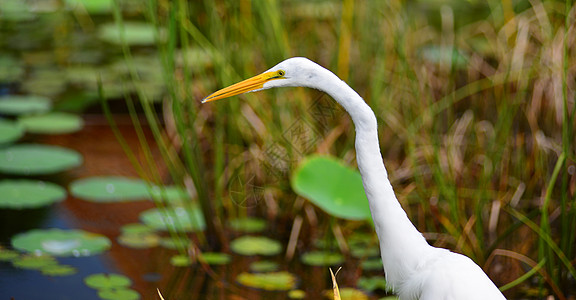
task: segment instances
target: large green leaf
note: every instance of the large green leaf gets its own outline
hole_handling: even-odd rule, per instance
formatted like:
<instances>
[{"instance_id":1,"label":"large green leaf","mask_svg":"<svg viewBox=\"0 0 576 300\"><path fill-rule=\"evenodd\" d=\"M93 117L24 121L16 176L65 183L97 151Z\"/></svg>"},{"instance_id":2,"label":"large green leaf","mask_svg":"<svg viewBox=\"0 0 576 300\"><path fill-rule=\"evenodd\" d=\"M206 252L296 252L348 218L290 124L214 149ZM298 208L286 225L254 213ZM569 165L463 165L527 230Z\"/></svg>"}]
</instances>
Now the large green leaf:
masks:
<instances>
[{"instance_id":1,"label":"large green leaf","mask_svg":"<svg viewBox=\"0 0 576 300\"><path fill-rule=\"evenodd\" d=\"M6 179L0 181L0 208L20 209L31 208L35 208L47 205L64 200L66 197L66 193L65 189L53 183L35 180L14 180Z\"/></svg>"},{"instance_id":2,"label":"large green leaf","mask_svg":"<svg viewBox=\"0 0 576 300\"><path fill-rule=\"evenodd\" d=\"M102 235L81 230L66 230L53 228L55 229L35 229L22 233L18 234L12 238L12 246L16 249L36 254L48 254L56 256L73 256L77 257L84 256L89 256L101 253L109 249L111 245L110 239Z\"/></svg>"},{"instance_id":3,"label":"large green leaf","mask_svg":"<svg viewBox=\"0 0 576 300\"><path fill-rule=\"evenodd\" d=\"M52 145L32 144L20 144L0 149L0 172L9 174L28 175L40 175L56 173L76 167L82 164L83 160L82 156L74 150Z\"/></svg>"},{"instance_id":4,"label":"large green leaf","mask_svg":"<svg viewBox=\"0 0 576 300\"><path fill-rule=\"evenodd\" d=\"M303 161L294 173L291 179L292 188L301 196L306 198L329 214L336 217L352 220L370 219L371 215L367 199L363 187L361 175L356 171L346 166L341 162L329 156L313 156Z\"/></svg>"}]
</instances>

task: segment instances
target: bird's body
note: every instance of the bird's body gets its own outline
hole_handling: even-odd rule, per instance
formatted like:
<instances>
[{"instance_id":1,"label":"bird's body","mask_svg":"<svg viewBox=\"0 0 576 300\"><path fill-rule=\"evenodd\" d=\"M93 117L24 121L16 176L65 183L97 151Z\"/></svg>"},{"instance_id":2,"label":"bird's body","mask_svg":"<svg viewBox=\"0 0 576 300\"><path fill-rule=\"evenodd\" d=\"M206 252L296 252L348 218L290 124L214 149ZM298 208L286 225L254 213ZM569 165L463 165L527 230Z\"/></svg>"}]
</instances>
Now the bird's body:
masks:
<instances>
[{"instance_id":1,"label":"bird's body","mask_svg":"<svg viewBox=\"0 0 576 300\"><path fill-rule=\"evenodd\" d=\"M262 74L216 92L205 98L203 102L216 100L247 92L283 86L302 86L324 91L337 101L350 115L355 126L356 132L355 146L358 164L373 220L380 244L381 255L388 286L403 300L414 299L454 300L459 299L506 299L477 264L466 256L430 246L422 235L411 222L396 198L380 153L377 128L377 121L373 111L356 92L334 74L306 58L295 57L285 60Z\"/></svg>"}]
</instances>

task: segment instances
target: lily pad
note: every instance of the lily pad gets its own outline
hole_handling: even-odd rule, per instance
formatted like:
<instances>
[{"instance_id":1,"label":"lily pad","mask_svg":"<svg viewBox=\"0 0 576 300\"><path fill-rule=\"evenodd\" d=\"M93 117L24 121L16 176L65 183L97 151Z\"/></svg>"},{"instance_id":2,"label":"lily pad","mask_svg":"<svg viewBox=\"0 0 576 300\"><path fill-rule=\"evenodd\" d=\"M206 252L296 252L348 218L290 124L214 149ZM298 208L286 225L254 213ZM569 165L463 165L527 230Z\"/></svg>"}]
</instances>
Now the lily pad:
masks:
<instances>
[{"instance_id":1,"label":"lily pad","mask_svg":"<svg viewBox=\"0 0 576 300\"><path fill-rule=\"evenodd\" d=\"M188 238L180 236L176 236L178 237L173 237L161 238L159 242L162 247L170 249L187 249L190 244L190 240Z\"/></svg>"},{"instance_id":2,"label":"lily pad","mask_svg":"<svg viewBox=\"0 0 576 300\"><path fill-rule=\"evenodd\" d=\"M44 113L50 110L52 106L52 103L50 99L42 96L34 96L30 95L26 96L22 95L11 95L9 96L4 96L0 97L0 114L9 115L34 114L32 113Z\"/></svg>"},{"instance_id":3,"label":"lily pad","mask_svg":"<svg viewBox=\"0 0 576 300\"><path fill-rule=\"evenodd\" d=\"M279 254L282 250L282 244L275 240L266 237L256 236L244 236L236 239L232 241L230 246L233 251L238 254L245 255L264 255L269 256Z\"/></svg>"},{"instance_id":4,"label":"lily pad","mask_svg":"<svg viewBox=\"0 0 576 300\"><path fill-rule=\"evenodd\" d=\"M182 204L188 201L190 197L186 191L185 188L177 186L163 186L161 187L157 186L153 186L150 190L150 195L154 201L161 201L165 203L176 204Z\"/></svg>"},{"instance_id":5,"label":"lily pad","mask_svg":"<svg viewBox=\"0 0 576 300\"><path fill-rule=\"evenodd\" d=\"M125 225L120 228L122 234L146 234L154 232L154 229L140 223L131 223Z\"/></svg>"},{"instance_id":6,"label":"lily pad","mask_svg":"<svg viewBox=\"0 0 576 300\"><path fill-rule=\"evenodd\" d=\"M64 200L66 197L66 193L65 189L55 184L47 182L34 180L1 180L0 183L0 204L0 208L20 209L31 208L35 208L48 205L57 202Z\"/></svg>"},{"instance_id":7,"label":"lily pad","mask_svg":"<svg viewBox=\"0 0 576 300\"><path fill-rule=\"evenodd\" d=\"M153 24L141 22L123 22L123 24L110 23L104 24L99 28L98 34L99 38L107 42L120 45L124 43L133 46L140 46L153 45L156 41L157 29Z\"/></svg>"},{"instance_id":8,"label":"lily pad","mask_svg":"<svg viewBox=\"0 0 576 300\"><path fill-rule=\"evenodd\" d=\"M288 296L291 299L305 299L306 297L306 292L302 290L298 289L293 290L289 291Z\"/></svg>"},{"instance_id":9,"label":"lily pad","mask_svg":"<svg viewBox=\"0 0 576 300\"><path fill-rule=\"evenodd\" d=\"M367 300L370 298L365 293L359 290L352 288L347 287L345 288L340 289L340 296L342 300ZM332 298L334 294L333 295L333 290L326 290L325 292L324 290L324 295L328 298Z\"/></svg>"},{"instance_id":10,"label":"lily pad","mask_svg":"<svg viewBox=\"0 0 576 300\"><path fill-rule=\"evenodd\" d=\"M314 266L331 266L341 264L343 263L344 259L342 255L338 253L334 253L319 251L312 251L301 255L301 259L304 264Z\"/></svg>"},{"instance_id":11,"label":"lily pad","mask_svg":"<svg viewBox=\"0 0 576 300\"><path fill-rule=\"evenodd\" d=\"M145 234L123 234L118 237L118 243L124 246L132 248L141 249L150 248L158 246L160 240L159 236L153 233L149 233Z\"/></svg>"},{"instance_id":12,"label":"lily pad","mask_svg":"<svg viewBox=\"0 0 576 300\"><path fill-rule=\"evenodd\" d=\"M15 82L20 80L23 76L25 74L25 70L22 62L16 58L8 55L3 54L0 57L0 82L3 83ZM5 5L5 1L1 4Z\"/></svg>"},{"instance_id":13,"label":"lily pad","mask_svg":"<svg viewBox=\"0 0 576 300\"><path fill-rule=\"evenodd\" d=\"M77 273L77 269L71 266L67 265L61 265L57 264L59 265L52 265L46 266L40 269L40 270L44 275L51 276L67 276L72 275Z\"/></svg>"},{"instance_id":14,"label":"lily pad","mask_svg":"<svg viewBox=\"0 0 576 300\"><path fill-rule=\"evenodd\" d=\"M266 221L262 219L256 218L240 218L238 219L234 219L229 221L230 226L233 230L241 232L251 233L260 232L264 230L266 226Z\"/></svg>"},{"instance_id":15,"label":"lily pad","mask_svg":"<svg viewBox=\"0 0 576 300\"><path fill-rule=\"evenodd\" d=\"M180 232L191 232L204 230L206 226L204 218L199 208L188 209L190 208L172 207L174 208L155 208L143 212L140 216L141 221L148 226L158 230L163 230L167 231L172 230Z\"/></svg>"},{"instance_id":16,"label":"lily pad","mask_svg":"<svg viewBox=\"0 0 576 300\"><path fill-rule=\"evenodd\" d=\"M81 155L77 152L73 150L57 146L36 144L19 144L0 149L0 172L11 174L24 175L42 175L55 173L73 168L81 165L83 160Z\"/></svg>"},{"instance_id":17,"label":"lily pad","mask_svg":"<svg viewBox=\"0 0 576 300\"><path fill-rule=\"evenodd\" d=\"M199 260L207 264L212 265L223 265L227 264L231 262L231 256L225 253L211 252L204 252L199 256Z\"/></svg>"},{"instance_id":18,"label":"lily pad","mask_svg":"<svg viewBox=\"0 0 576 300\"><path fill-rule=\"evenodd\" d=\"M26 116L19 118L18 122L24 127L27 132L39 134L63 134L75 132L79 130L83 127L83 120L78 115L60 112L46 113L48 114Z\"/></svg>"},{"instance_id":19,"label":"lily pad","mask_svg":"<svg viewBox=\"0 0 576 300\"><path fill-rule=\"evenodd\" d=\"M7 249L0 247L0 261L11 261L19 257L19 253L18 252L13 250Z\"/></svg>"},{"instance_id":20,"label":"lily pad","mask_svg":"<svg viewBox=\"0 0 576 300\"><path fill-rule=\"evenodd\" d=\"M12 260L13 266L24 269L41 269L45 267L54 265L58 265L58 263L54 257L49 255L36 255L30 254L32 255L24 255Z\"/></svg>"},{"instance_id":21,"label":"lily pad","mask_svg":"<svg viewBox=\"0 0 576 300\"><path fill-rule=\"evenodd\" d=\"M238 275L236 279L238 283L246 286L265 290L274 291L287 291L292 289L296 287L297 280L296 276L288 272L281 272L259 273L256 274L244 272Z\"/></svg>"},{"instance_id":22,"label":"lily pad","mask_svg":"<svg viewBox=\"0 0 576 300\"><path fill-rule=\"evenodd\" d=\"M313 203L329 214L336 217L352 220L356 220L371 219L371 214L366 196L363 187L361 175L356 171L346 166L334 158L327 156L312 156L301 163L291 178L291 183L292 187L299 195L308 199Z\"/></svg>"},{"instance_id":23,"label":"lily pad","mask_svg":"<svg viewBox=\"0 0 576 300\"><path fill-rule=\"evenodd\" d=\"M131 289L125 288L121 288L123 289L103 290L102 290L98 292L98 296L102 299L109 300L135 300L140 299L140 294L136 291Z\"/></svg>"},{"instance_id":24,"label":"lily pad","mask_svg":"<svg viewBox=\"0 0 576 300\"><path fill-rule=\"evenodd\" d=\"M276 262L268 260L262 260L260 261L256 261L250 264L250 270L254 272L270 272L275 271L279 269L279 265Z\"/></svg>"},{"instance_id":25,"label":"lily pad","mask_svg":"<svg viewBox=\"0 0 576 300\"><path fill-rule=\"evenodd\" d=\"M123 202L141 200L150 198L150 196L146 182L140 179L115 176L107 176L105 177L90 177L77 180L71 183L70 187L70 191L73 196L92 202Z\"/></svg>"},{"instance_id":26,"label":"lily pad","mask_svg":"<svg viewBox=\"0 0 576 300\"><path fill-rule=\"evenodd\" d=\"M18 250L25 251L37 254L48 254L58 256L73 256L77 257L94 255L110 249L111 244L110 240L106 237L102 235L80 230L46 229L35 229L17 235L12 238L12 246Z\"/></svg>"},{"instance_id":27,"label":"lily pad","mask_svg":"<svg viewBox=\"0 0 576 300\"><path fill-rule=\"evenodd\" d=\"M24 128L19 124L10 120L0 119L0 144L6 144L11 143L21 138L24 134Z\"/></svg>"},{"instance_id":28,"label":"lily pad","mask_svg":"<svg viewBox=\"0 0 576 300\"><path fill-rule=\"evenodd\" d=\"M360 289L370 292L372 292L378 289L385 291L387 290L386 285L386 281L384 277L382 276L375 276L371 277L362 277L358 280L357 284Z\"/></svg>"},{"instance_id":29,"label":"lily pad","mask_svg":"<svg viewBox=\"0 0 576 300\"><path fill-rule=\"evenodd\" d=\"M90 14L106 14L111 12L114 2L113 0L67 0L64 1L69 8L83 12L86 12Z\"/></svg>"},{"instance_id":30,"label":"lily pad","mask_svg":"<svg viewBox=\"0 0 576 300\"><path fill-rule=\"evenodd\" d=\"M192 263L192 261L189 256L185 255L176 255L171 257L170 262L173 266L180 267L190 266Z\"/></svg>"},{"instance_id":31,"label":"lily pad","mask_svg":"<svg viewBox=\"0 0 576 300\"><path fill-rule=\"evenodd\" d=\"M383 269L383 264L380 258L371 258L373 259L368 259L361 262L361 267L363 270L370 271L382 271Z\"/></svg>"},{"instance_id":32,"label":"lily pad","mask_svg":"<svg viewBox=\"0 0 576 300\"><path fill-rule=\"evenodd\" d=\"M126 288L130 286L133 282L129 278L123 275L117 274L112 274L99 273L93 274L88 276L84 278L84 283L88 286L95 289L102 290L106 290Z\"/></svg>"}]
</instances>

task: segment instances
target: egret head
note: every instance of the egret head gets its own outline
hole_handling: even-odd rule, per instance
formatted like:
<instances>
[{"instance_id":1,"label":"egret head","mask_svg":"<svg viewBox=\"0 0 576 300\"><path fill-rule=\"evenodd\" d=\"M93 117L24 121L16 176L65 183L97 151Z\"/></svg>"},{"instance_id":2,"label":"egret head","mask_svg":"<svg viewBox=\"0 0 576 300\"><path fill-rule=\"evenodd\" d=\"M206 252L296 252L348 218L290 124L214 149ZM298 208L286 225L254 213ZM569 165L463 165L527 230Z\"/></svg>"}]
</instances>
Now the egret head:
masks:
<instances>
[{"instance_id":1,"label":"egret head","mask_svg":"<svg viewBox=\"0 0 576 300\"><path fill-rule=\"evenodd\" d=\"M311 84L318 69L322 69L315 63L306 58L300 57L294 57L283 61L266 71L258 75L217 91L208 96L202 100L203 103L230 97L235 95L267 89L277 87L293 87L297 86L312 87Z\"/></svg>"}]
</instances>

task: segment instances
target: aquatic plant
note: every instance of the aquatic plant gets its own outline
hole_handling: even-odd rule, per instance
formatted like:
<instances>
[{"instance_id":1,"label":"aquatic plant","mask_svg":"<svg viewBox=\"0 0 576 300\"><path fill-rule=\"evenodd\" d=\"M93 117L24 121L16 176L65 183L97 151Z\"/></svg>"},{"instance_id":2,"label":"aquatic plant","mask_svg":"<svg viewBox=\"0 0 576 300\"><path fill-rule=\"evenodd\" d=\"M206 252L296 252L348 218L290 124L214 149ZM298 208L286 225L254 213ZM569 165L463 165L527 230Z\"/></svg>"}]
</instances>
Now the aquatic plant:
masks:
<instances>
[{"instance_id":1,"label":"aquatic plant","mask_svg":"<svg viewBox=\"0 0 576 300\"><path fill-rule=\"evenodd\" d=\"M12 246L19 250L37 254L47 254L57 256L75 256L75 257L96 255L109 249L111 245L110 239L102 235L88 232L83 230L73 229L60 229L54 228L52 229L35 229L15 235L11 240Z\"/></svg>"}]
</instances>

